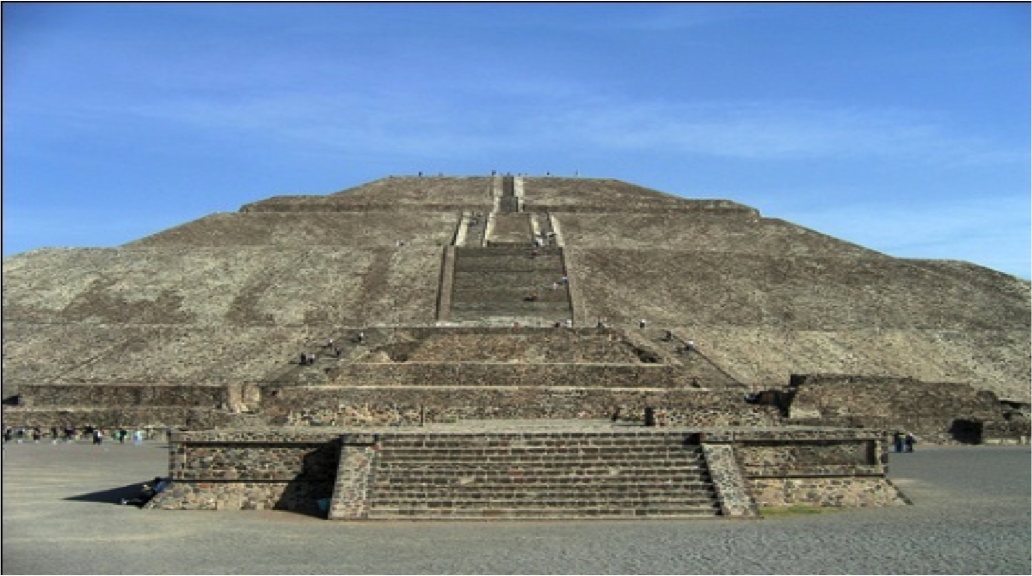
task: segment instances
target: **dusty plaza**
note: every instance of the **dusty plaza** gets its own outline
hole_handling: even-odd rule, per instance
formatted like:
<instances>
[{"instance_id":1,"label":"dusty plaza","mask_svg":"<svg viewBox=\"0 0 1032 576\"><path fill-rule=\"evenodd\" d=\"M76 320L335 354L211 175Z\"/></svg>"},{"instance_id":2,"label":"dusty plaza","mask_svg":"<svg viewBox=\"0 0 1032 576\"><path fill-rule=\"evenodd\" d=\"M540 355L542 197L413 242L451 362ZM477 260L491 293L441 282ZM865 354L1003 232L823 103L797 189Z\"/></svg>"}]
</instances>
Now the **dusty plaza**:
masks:
<instances>
[{"instance_id":1,"label":"dusty plaza","mask_svg":"<svg viewBox=\"0 0 1032 576\"><path fill-rule=\"evenodd\" d=\"M601 521L380 522L374 523L327 522L316 516L284 511L166 511L117 505L120 498L134 496L141 484L168 471L168 445L156 440L139 445L111 443L95 446L84 440L76 443L8 443L3 451L3 574L295 574L330 573L549 574L685 573L1028 574L1030 569L1030 452L1027 446L928 446L890 457L890 478L914 503L909 506L856 509L815 514L785 513L747 520L712 517L697 520Z\"/></svg>"}]
</instances>

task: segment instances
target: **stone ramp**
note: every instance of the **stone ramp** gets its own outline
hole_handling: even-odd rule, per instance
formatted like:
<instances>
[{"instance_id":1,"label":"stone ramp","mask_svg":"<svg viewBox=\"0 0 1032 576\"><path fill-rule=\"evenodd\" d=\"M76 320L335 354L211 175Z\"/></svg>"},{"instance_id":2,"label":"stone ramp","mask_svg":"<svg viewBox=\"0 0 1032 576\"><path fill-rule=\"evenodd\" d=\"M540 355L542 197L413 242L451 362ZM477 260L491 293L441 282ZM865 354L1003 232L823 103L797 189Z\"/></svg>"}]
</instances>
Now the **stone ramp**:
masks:
<instances>
[{"instance_id":1,"label":"stone ramp","mask_svg":"<svg viewBox=\"0 0 1032 576\"><path fill-rule=\"evenodd\" d=\"M342 452L338 484L329 519L409 520L560 519L706 518L720 514L720 505L699 445L688 445L685 433L651 431L642 433L638 428L628 431L585 431L530 429L501 432L438 433L426 432L379 434L370 450L361 454Z\"/></svg>"}]
</instances>

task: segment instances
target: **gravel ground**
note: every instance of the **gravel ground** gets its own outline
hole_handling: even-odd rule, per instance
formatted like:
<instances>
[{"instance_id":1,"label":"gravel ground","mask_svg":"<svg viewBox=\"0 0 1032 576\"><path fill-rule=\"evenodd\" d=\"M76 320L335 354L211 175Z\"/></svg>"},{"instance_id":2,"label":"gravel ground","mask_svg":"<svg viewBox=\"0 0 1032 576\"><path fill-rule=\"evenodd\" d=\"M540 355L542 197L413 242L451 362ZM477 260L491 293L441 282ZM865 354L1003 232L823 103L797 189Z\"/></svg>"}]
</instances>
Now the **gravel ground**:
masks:
<instances>
[{"instance_id":1,"label":"gravel ground","mask_svg":"<svg viewBox=\"0 0 1032 576\"><path fill-rule=\"evenodd\" d=\"M737 520L557 522L339 523L286 512L215 512L142 510L113 504L122 496L135 494L139 484L167 471L166 445L18 444L3 447L3 574L618 574L640 573L659 574L1032 574L1030 535L1030 451L1028 447L925 447L914 454L892 455L891 478L915 502L913 506Z\"/></svg>"}]
</instances>

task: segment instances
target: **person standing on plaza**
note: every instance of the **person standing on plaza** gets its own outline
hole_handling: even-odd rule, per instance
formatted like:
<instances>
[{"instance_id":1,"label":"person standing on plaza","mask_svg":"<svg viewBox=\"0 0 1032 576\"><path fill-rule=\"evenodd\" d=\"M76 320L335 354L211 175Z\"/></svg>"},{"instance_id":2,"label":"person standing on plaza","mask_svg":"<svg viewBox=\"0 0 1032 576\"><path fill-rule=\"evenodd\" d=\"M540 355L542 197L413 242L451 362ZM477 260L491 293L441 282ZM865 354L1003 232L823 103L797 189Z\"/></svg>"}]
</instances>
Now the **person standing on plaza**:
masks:
<instances>
[{"instance_id":1,"label":"person standing on plaza","mask_svg":"<svg viewBox=\"0 0 1032 576\"><path fill-rule=\"evenodd\" d=\"M907 432L904 439L905 451L908 452L914 452L914 445L916 442L916 436L911 432Z\"/></svg>"},{"instance_id":2,"label":"person standing on plaza","mask_svg":"<svg viewBox=\"0 0 1032 576\"><path fill-rule=\"evenodd\" d=\"M904 452L904 446L905 436L902 431L897 431L894 435L894 444L895 452L900 453Z\"/></svg>"}]
</instances>

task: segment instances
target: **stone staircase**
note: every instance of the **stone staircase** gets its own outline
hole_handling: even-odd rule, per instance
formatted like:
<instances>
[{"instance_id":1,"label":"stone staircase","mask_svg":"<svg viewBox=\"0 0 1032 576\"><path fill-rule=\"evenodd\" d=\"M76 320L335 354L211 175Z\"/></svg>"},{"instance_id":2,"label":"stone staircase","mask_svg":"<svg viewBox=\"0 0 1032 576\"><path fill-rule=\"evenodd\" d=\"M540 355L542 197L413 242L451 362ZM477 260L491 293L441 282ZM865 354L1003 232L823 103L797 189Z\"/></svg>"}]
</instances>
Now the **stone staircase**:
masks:
<instances>
[{"instance_id":1,"label":"stone staircase","mask_svg":"<svg viewBox=\"0 0 1032 576\"><path fill-rule=\"evenodd\" d=\"M684 433L634 432L587 432L423 433L390 434L380 440L380 449L370 469L366 510L368 519L499 519L656 518L712 517L720 514L719 502L699 446L688 445Z\"/></svg>"},{"instance_id":2,"label":"stone staircase","mask_svg":"<svg viewBox=\"0 0 1032 576\"><path fill-rule=\"evenodd\" d=\"M538 249L534 256L528 242L520 246L499 246L483 248L456 247L453 279L450 318L454 321L481 321L502 318L525 322L532 321L546 324L573 317L567 285L560 284L555 290L552 286L566 274L562 248L546 247ZM533 292L537 294L535 301L528 299Z\"/></svg>"}]
</instances>

